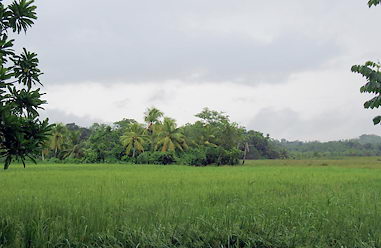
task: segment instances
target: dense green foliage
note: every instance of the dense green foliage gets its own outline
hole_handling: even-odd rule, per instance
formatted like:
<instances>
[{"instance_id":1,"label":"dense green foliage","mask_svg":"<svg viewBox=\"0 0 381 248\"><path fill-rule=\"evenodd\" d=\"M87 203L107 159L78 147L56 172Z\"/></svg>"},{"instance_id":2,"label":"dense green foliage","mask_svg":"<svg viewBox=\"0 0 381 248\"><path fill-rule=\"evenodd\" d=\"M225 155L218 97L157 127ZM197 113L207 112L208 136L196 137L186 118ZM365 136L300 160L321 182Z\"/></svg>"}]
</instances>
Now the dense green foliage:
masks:
<instances>
[{"instance_id":1,"label":"dense green foliage","mask_svg":"<svg viewBox=\"0 0 381 248\"><path fill-rule=\"evenodd\" d=\"M274 139L271 139L269 135L264 136L263 133L251 130L246 133L246 139L248 147L246 158L249 159L268 159L287 158L289 156L286 149L282 148Z\"/></svg>"},{"instance_id":2,"label":"dense green foliage","mask_svg":"<svg viewBox=\"0 0 381 248\"><path fill-rule=\"evenodd\" d=\"M0 194L1 209L0 216L0 247L114 247L270 247L274 248L313 247L355 247L359 248L380 247L381 219L381 172L381 164L377 158L354 159L348 160L306 161L270 160L247 161L248 165L240 167L214 167L200 168L180 166L91 165L42 165L30 167L26 171L16 166L13 170L0 173L0 187L9 189Z\"/></svg>"},{"instance_id":3,"label":"dense green foliage","mask_svg":"<svg viewBox=\"0 0 381 248\"><path fill-rule=\"evenodd\" d=\"M89 163L124 162L143 164L167 164L178 163L199 166L203 166L212 164L219 165L235 165L243 158L245 152L248 159L271 158L287 158L287 153L273 143L269 136L265 136L261 133L247 130L236 123L230 121L229 117L223 113L207 109L196 115L200 120L179 127L174 119L167 117L159 110L155 108L149 108L145 114L145 123L143 124L131 119L126 119L116 122L112 125L100 124L93 124L89 129L80 127L74 124L65 125L61 124L55 125L49 142L46 143L46 148L42 154L42 159L48 159L57 162L85 162Z\"/></svg>"},{"instance_id":4,"label":"dense green foliage","mask_svg":"<svg viewBox=\"0 0 381 248\"><path fill-rule=\"evenodd\" d=\"M116 122L112 125L100 124L95 123L89 128L80 127L74 124L56 124L43 152L41 158L49 162L74 163L117 163L122 162L142 164L182 164L198 166L215 165L236 165L243 159L261 159L312 158L348 156L381 156L381 137L374 135L362 135L357 139L323 142L315 141L309 142L280 140L275 140L260 132L246 129L229 120L228 115L207 109L196 115L201 120L178 127L175 120L164 116L159 110L154 108L147 110L146 115L146 123L142 124L132 119L126 119ZM155 120L147 118L150 110L161 113Z\"/></svg>"},{"instance_id":5,"label":"dense green foliage","mask_svg":"<svg viewBox=\"0 0 381 248\"><path fill-rule=\"evenodd\" d=\"M40 154L42 146L46 140L50 127L47 120L40 121L38 111L45 102L41 98L42 94L36 85L41 84L39 77L42 74L38 67L39 61L36 54L28 51L24 48L21 54L16 54L13 48L15 40L9 37L11 32L19 34L23 31L26 32L28 28L32 26L37 18L33 1L22 0L15 1L8 6L4 6L0 0L0 156L5 160L4 169L7 169L14 159L20 159L25 166L25 158L33 160Z\"/></svg>"},{"instance_id":6,"label":"dense green foliage","mask_svg":"<svg viewBox=\"0 0 381 248\"><path fill-rule=\"evenodd\" d=\"M287 140L276 141L277 145L284 147L288 152L290 157L299 159L304 158L338 157L343 156L381 156L381 137L374 135L362 135L357 139L334 141L324 142L314 141L310 142L294 141L285 141Z\"/></svg>"}]
</instances>

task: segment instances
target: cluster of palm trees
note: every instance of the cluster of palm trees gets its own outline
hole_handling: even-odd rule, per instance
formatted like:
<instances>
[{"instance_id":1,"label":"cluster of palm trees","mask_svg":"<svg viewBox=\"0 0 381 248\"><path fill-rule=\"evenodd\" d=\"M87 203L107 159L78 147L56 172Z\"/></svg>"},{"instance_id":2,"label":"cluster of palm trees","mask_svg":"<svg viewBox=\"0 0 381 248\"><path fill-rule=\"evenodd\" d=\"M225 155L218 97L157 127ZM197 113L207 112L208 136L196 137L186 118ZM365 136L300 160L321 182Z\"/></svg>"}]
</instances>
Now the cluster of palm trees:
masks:
<instances>
[{"instance_id":1,"label":"cluster of palm trees","mask_svg":"<svg viewBox=\"0 0 381 248\"><path fill-rule=\"evenodd\" d=\"M42 158L55 158L61 160L72 159L91 163L93 162L134 161L139 159L139 155L145 152L148 152L141 156L161 155L153 152L161 152L176 155L176 158L189 158L198 154L200 158L208 157L207 160L216 155L218 160L227 154L239 154L243 151L249 155L260 154L256 157L264 157L269 151L278 150L271 146L264 146L260 144L270 144L270 139L265 137L260 132L249 131L235 123L230 121L228 116L221 112L214 111L207 108L195 116L200 119L194 123L189 123L179 127L174 119L167 117L157 108L151 106L144 114L144 123L142 124L132 119L124 119L111 125L94 123L90 128L85 128L72 124L56 124L52 130L50 138L42 152ZM248 146L252 147L249 152Z\"/></svg>"},{"instance_id":2,"label":"cluster of palm trees","mask_svg":"<svg viewBox=\"0 0 381 248\"><path fill-rule=\"evenodd\" d=\"M126 155L131 155L135 158L137 154L146 151L144 150L167 152L183 151L188 148L185 136L182 131L177 125L175 120L168 117L164 117L164 114L156 108L152 107L145 112L145 118L146 126L138 123L134 123L127 128L124 135L120 137L120 141L125 148Z\"/></svg>"},{"instance_id":3,"label":"cluster of palm trees","mask_svg":"<svg viewBox=\"0 0 381 248\"><path fill-rule=\"evenodd\" d=\"M62 160L68 158L80 158L84 156L87 148L91 147L91 142L102 142L99 137L110 135L115 131L116 142L123 146L123 151L125 155L134 157L145 151L151 151L172 152L183 151L188 148L187 142L182 129L178 127L174 119L164 116L163 112L152 106L145 113L145 124L141 124L133 120L124 120L127 124L119 126L113 129L109 126L101 124L95 124L89 129L83 128L73 125L77 128L69 128L63 124L56 124L52 130L50 138L42 152L42 160L49 156ZM86 136L83 133L84 129L88 131ZM98 128L105 126L107 128Z\"/></svg>"},{"instance_id":4,"label":"cluster of palm trees","mask_svg":"<svg viewBox=\"0 0 381 248\"><path fill-rule=\"evenodd\" d=\"M50 138L46 143L44 148L42 151L42 160L44 160L46 156L52 153L52 157L63 159L70 157L75 158L80 158L83 154L83 145L81 142L81 130L69 130L64 124L60 123L55 125L52 130Z\"/></svg>"}]
</instances>

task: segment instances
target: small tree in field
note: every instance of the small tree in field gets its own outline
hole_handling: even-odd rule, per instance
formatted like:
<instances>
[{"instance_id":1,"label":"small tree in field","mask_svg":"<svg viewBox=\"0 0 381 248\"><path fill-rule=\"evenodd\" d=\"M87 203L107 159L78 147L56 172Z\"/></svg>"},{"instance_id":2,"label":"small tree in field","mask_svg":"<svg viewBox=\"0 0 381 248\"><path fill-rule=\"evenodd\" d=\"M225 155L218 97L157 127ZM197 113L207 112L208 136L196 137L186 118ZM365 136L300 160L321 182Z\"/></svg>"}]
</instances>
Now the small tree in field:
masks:
<instances>
[{"instance_id":1,"label":"small tree in field","mask_svg":"<svg viewBox=\"0 0 381 248\"><path fill-rule=\"evenodd\" d=\"M373 98L368 101L364 102L364 108L370 109L378 108L381 104L381 74L380 70L381 64L369 61L362 65L355 65L351 67L352 72L358 73L362 75L367 81L365 85L360 88L360 93L367 93L376 94ZM371 7L380 4L381 0L368 0L368 6ZM381 123L381 116L376 116L373 120L374 125Z\"/></svg>"},{"instance_id":2,"label":"small tree in field","mask_svg":"<svg viewBox=\"0 0 381 248\"><path fill-rule=\"evenodd\" d=\"M48 123L48 120L40 121L39 116L38 109L42 109L41 105L47 102L41 99L42 94L36 85L42 85L38 77L42 74L38 67L39 61L36 54L28 51L24 48L21 54L16 54L13 48L14 44L14 40L9 37L10 33L20 34L22 32L26 32L28 28L32 26L37 18L35 12L36 6L33 5L34 1L21 0L15 1L8 6L4 6L1 0L0 1L0 156L5 159L4 169L7 169L14 159L19 159L25 165L26 158L30 158L33 161L41 152L43 146L48 138L49 132L51 127Z\"/></svg>"}]
</instances>

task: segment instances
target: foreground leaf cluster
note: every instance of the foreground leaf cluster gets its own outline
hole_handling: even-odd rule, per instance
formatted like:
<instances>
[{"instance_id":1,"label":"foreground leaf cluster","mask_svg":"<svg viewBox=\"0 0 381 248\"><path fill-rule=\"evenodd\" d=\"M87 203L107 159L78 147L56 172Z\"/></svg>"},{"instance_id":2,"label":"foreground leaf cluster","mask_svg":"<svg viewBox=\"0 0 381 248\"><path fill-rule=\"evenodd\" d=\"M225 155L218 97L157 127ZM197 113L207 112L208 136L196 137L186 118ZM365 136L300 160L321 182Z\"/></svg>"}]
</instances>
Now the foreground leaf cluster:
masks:
<instances>
[{"instance_id":1,"label":"foreground leaf cluster","mask_svg":"<svg viewBox=\"0 0 381 248\"><path fill-rule=\"evenodd\" d=\"M0 156L5 159L4 167L6 170L14 159L19 159L25 165L26 157L34 161L36 157L40 154L42 146L48 138L48 134L51 127L47 120L40 121L38 110L43 108L41 106L47 102L40 98L44 95L37 86L42 85L39 78L42 74L38 66L39 62L37 54L29 51L24 48L20 54L16 53L13 48L15 40L10 37L10 33L20 34L22 32L26 32L34 23L37 18L33 1L22 0L13 2L7 7L0 1Z\"/></svg>"},{"instance_id":2,"label":"foreground leaf cluster","mask_svg":"<svg viewBox=\"0 0 381 248\"><path fill-rule=\"evenodd\" d=\"M369 61L362 65L355 65L351 67L352 72L358 73L362 75L366 79L366 83L360 88L360 93L370 93L376 95L371 99L364 103L364 108L371 109L378 108L381 104L381 78L380 65L381 64ZM373 120L375 125L381 123L381 116L376 116Z\"/></svg>"}]
</instances>

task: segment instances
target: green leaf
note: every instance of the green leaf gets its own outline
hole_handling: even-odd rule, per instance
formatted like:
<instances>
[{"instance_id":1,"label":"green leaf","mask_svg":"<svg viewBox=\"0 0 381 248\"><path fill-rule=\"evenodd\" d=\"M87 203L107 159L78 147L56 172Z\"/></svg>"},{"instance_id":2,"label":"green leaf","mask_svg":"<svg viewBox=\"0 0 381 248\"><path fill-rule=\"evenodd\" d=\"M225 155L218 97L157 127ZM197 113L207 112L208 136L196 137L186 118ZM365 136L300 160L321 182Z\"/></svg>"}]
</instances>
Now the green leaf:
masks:
<instances>
[{"instance_id":1,"label":"green leaf","mask_svg":"<svg viewBox=\"0 0 381 248\"><path fill-rule=\"evenodd\" d=\"M34 22L37 18L35 10L36 10L36 6L32 5L35 2L32 0L29 1L25 0L18 1L20 2L15 1L9 6L10 16L8 20L8 24L10 28L12 28L13 32L15 32L19 33L22 31L26 32L28 28L32 26Z\"/></svg>"},{"instance_id":2,"label":"green leaf","mask_svg":"<svg viewBox=\"0 0 381 248\"><path fill-rule=\"evenodd\" d=\"M368 5L369 7L376 6L379 4L380 4L381 1L379 0L369 0L368 3Z\"/></svg>"},{"instance_id":3,"label":"green leaf","mask_svg":"<svg viewBox=\"0 0 381 248\"><path fill-rule=\"evenodd\" d=\"M374 125L376 125L380 123L381 121L381 116L378 116L374 118L373 121Z\"/></svg>"}]
</instances>

